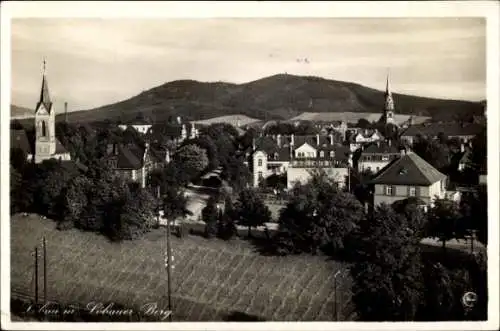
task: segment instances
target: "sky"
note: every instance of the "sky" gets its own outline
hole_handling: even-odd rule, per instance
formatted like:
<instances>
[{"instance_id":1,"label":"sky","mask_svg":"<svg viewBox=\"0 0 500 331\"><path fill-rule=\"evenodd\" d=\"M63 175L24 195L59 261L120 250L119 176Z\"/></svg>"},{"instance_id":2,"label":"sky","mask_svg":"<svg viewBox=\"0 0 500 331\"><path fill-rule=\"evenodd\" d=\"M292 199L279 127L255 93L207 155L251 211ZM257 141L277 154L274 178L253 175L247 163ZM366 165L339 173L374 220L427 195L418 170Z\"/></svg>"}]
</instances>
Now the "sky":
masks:
<instances>
[{"instance_id":1,"label":"sky","mask_svg":"<svg viewBox=\"0 0 500 331\"><path fill-rule=\"evenodd\" d=\"M34 108L39 95L44 57L47 62L47 77L52 98L60 109L66 100L70 111L88 109L123 100L166 82L181 79L243 83L280 73L318 76L331 79L348 81L383 90L387 73L390 72L392 92L432 97L478 101L486 98L486 21L482 18L458 18L251 18L201 18L185 19L177 18L147 19L25 18L12 20L11 31L12 61L12 103L23 107Z\"/></svg>"}]
</instances>

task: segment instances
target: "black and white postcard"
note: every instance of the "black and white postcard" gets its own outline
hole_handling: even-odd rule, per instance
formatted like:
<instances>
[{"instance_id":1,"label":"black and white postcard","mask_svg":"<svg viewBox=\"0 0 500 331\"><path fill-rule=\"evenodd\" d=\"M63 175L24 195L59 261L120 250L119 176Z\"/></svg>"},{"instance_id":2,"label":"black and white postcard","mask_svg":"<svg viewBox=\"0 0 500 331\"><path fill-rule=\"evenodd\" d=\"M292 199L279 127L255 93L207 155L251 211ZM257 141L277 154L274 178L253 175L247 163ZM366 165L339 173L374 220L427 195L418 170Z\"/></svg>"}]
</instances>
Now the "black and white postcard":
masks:
<instances>
[{"instance_id":1,"label":"black and white postcard","mask_svg":"<svg viewBox=\"0 0 500 331\"><path fill-rule=\"evenodd\" d=\"M2 3L2 149L2 273L2 326L9 330L116 329L215 330L432 329L498 329L498 218L499 4L493 1L327 2L12 2Z\"/></svg>"}]
</instances>

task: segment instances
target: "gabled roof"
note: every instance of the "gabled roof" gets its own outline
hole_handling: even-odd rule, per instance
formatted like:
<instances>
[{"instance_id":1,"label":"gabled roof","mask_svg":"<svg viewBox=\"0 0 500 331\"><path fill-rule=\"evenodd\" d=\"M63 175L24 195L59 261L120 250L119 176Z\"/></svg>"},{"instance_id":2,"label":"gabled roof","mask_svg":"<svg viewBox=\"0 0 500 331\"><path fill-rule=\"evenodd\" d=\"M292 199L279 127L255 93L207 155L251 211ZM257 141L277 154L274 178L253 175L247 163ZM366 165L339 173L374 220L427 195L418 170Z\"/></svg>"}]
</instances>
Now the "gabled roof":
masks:
<instances>
[{"instance_id":1,"label":"gabled roof","mask_svg":"<svg viewBox=\"0 0 500 331\"><path fill-rule=\"evenodd\" d=\"M67 149L65 148L59 140L59 139L56 138L56 147L55 154L63 154L68 153Z\"/></svg>"},{"instance_id":2,"label":"gabled roof","mask_svg":"<svg viewBox=\"0 0 500 331\"><path fill-rule=\"evenodd\" d=\"M390 163L378 173L378 175L370 182L373 184L400 185L417 185L428 186L447 177L416 154L410 151L409 153L397 159Z\"/></svg>"},{"instance_id":3,"label":"gabled roof","mask_svg":"<svg viewBox=\"0 0 500 331\"><path fill-rule=\"evenodd\" d=\"M131 145L123 145L119 146L119 151L117 159L117 163L116 168L122 170L140 169L143 165L143 161L144 149L136 145L129 144Z\"/></svg>"},{"instance_id":4,"label":"gabled roof","mask_svg":"<svg viewBox=\"0 0 500 331\"><path fill-rule=\"evenodd\" d=\"M11 129L10 132L10 143L11 149L17 148L22 149L24 153L28 154L32 154L32 147L29 140L25 130L17 130Z\"/></svg>"}]
</instances>

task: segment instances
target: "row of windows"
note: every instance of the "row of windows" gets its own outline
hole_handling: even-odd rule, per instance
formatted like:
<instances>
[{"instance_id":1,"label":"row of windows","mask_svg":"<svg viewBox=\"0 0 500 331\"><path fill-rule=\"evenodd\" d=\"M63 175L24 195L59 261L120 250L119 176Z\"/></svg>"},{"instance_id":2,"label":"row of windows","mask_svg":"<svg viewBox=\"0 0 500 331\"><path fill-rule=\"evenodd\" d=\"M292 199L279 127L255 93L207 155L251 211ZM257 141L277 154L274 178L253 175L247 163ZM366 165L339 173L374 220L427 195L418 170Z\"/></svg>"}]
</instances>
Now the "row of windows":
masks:
<instances>
[{"instance_id":1,"label":"row of windows","mask_svg":"<svg viewBox=\"0 0 500 331\"><path fill-rule=\"evenodd\" d=\"M407 190L408 190L407 195L410 197L416 197L420 195L419 190L414 186L409 186ZM396 195L396 190L395 186L390 185L386 185L384 191L385 195L392 196Z\"/></svg>"},{"instance_id":2,"label":"row of windows","mask_svg":"<svg viewBox=\"0 0 500 331\"><path fill-rule=\"evenodd\" d=\"M390 157L387 155L366 155L361 159L364 161L389 161Z\"/></svg>"},{"instance_id":3,"label":"row of windows","mask_svg":"<svg viewBox=\"0 0 500 331\"><path fill-rule=\"evenodd\" d=\"M312 152L305 153L303 152L298 152L297 155L297 157L315 157L315 154ZM319 151L319 157L323 158L324 156L325 158L325 152L323 151ZM330 157L334 157L335 154L334 151L330 151L329 153Z\"/></svg>"},{"instance_id":4,"label":"row of windows","mask_svg":"<svg viewBox=\"0 0 500 331\"><path fill-rule=\"evenodd\" d=\"M340 166L342 162L336 161L330 161L324 160L326 161L319 160L321 161L310 160L306 160L304 161L293 161L292 164L293 167L301 167L320 166Z\"/></svg>"}]
</instances>

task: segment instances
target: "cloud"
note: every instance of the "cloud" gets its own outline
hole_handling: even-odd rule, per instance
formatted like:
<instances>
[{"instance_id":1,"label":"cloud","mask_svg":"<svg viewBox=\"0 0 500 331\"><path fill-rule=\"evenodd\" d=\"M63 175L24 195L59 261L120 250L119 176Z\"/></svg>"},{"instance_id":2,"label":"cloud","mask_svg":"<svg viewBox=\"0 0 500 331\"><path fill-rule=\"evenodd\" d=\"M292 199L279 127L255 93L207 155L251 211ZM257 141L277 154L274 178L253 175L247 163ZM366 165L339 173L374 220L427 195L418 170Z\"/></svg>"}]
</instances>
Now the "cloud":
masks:
<instances>
[{"instance_id":1,"label":"cloud","mask_svg":"<svg viewBox=\"0 0 500 331\"><path fill-rule=\"evenodd\" d=\"M90 108L128 98L144 90L171 80L187 78L208 81L246 82L284 71L297 74L314 75L366 84L374 84L383 89L383 79L388 67L398 84L414 84L420 94L432 92L433 96L460 98L464 95L462 87L473 81L485 85L485 48L486 43L485 20L476 18L404 19L290 19L256 19L14 19L12 23L12 57L13 101L28 106L35 104L40 81L41 59L47 56L50 86L55 96L67 99L78 108ZM469 94L474 99L484 99L484 89L474 88L476 95ZM308 58L309 64L296 62L296 58ZM26 99L31 92L32 98Z\"/></svg>"}]
</instances>

